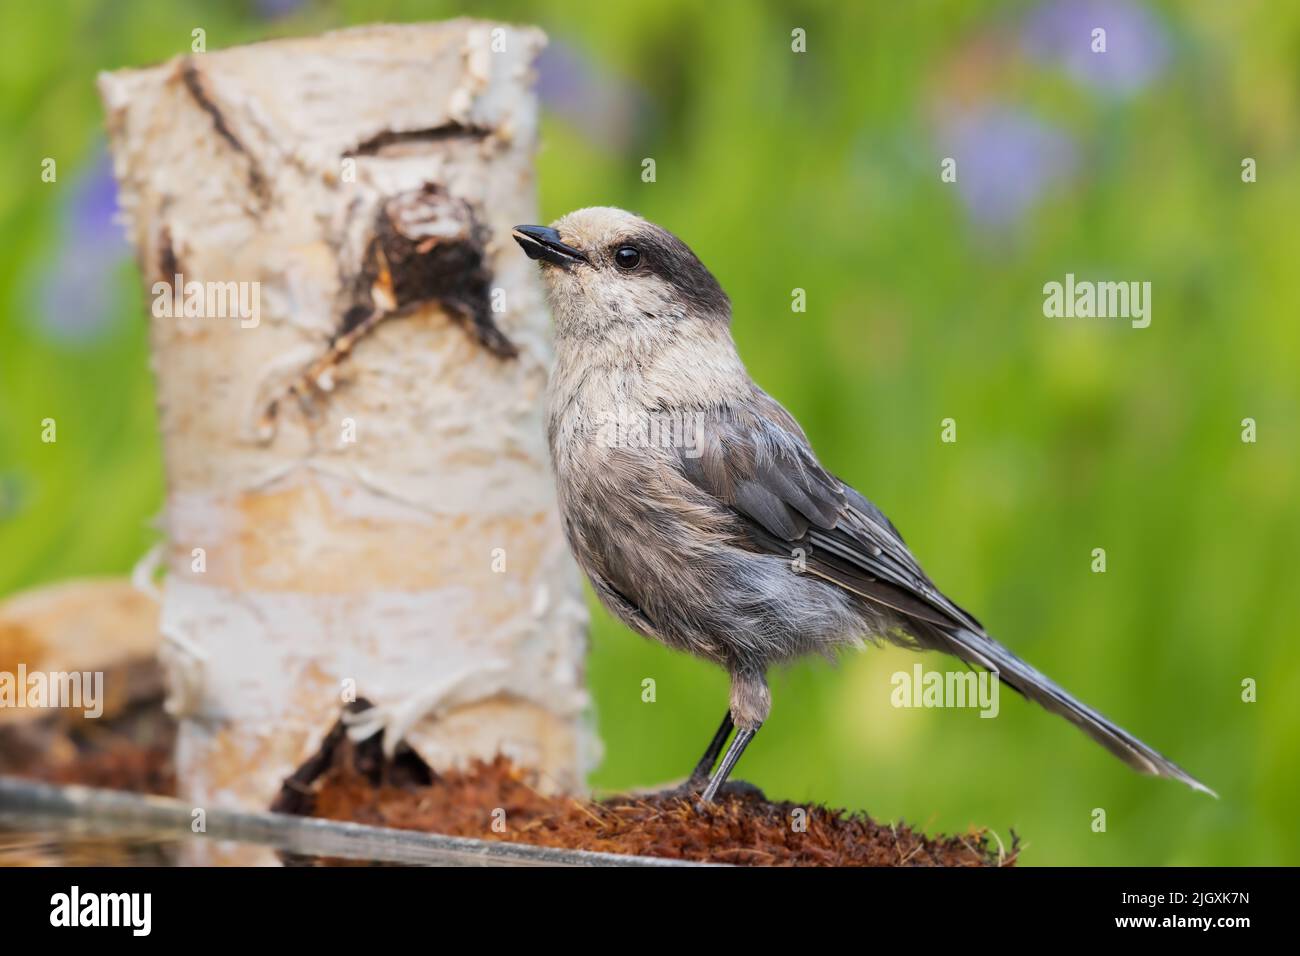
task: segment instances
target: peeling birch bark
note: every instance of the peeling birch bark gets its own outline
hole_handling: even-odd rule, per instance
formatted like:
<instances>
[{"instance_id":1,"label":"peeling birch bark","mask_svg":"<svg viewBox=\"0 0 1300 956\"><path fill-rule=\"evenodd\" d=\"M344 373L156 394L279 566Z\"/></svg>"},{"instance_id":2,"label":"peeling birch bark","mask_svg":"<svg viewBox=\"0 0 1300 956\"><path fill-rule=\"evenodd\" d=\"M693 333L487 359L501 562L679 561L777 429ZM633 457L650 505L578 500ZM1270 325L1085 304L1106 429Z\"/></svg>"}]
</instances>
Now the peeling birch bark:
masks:
<instances>
[{"instance_id":1,"label":"peeling birch bark","mask_svg":"<svg viewBox=\"0 0 1300 956\"><path fill-rule=\"evenodd\" d=\"M504 752L560 791L575 789L595 756L583 676L586 615L578 576L562 539L546 457L540 405L551 355L546 311L536 277L508 237L511 225L535 220L533 60L545 40L538 30L459 19L441 24L371 27L231 49L100 76L122 208L154 311L151 332L167 478L162 626L172 708L181 721L177 768L183 797L196 805L265 810L285 777L313 752L351 694L377 702L370 729L385 727L390 746L400 733L435 768ZM165 317L191 283L250 283L244 301L260 309L220 318L221 295L204 288L206 314Z\"/></svg>"}]
</instances>

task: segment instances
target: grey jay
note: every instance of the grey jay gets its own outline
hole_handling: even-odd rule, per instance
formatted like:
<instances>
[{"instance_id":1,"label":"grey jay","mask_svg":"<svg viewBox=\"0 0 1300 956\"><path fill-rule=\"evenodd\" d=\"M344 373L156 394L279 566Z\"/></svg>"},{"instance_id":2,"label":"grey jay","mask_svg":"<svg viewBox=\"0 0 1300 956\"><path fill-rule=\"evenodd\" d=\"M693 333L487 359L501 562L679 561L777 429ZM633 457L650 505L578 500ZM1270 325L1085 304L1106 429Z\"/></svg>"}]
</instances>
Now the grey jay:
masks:
<instances>
[{"instance_id":1,"label":"grey jay","mask_svg":"<svg viewBox=\"0 0 1300 956\"><path fill-rule=\"evenodd\" d=\"M936 588L881 510L821 464L796 419L752 381L732 341L730 302L717 281L685 243L658 225L618 208L593 207L572 212L551 226L517 225L512 235L529 257L538 261L554 319L557 357L548 390L546 418L563 526L572 550L605 607L639 634L717 663L731 675L730 708L689 781L710 803L771 711L766 671L775 664L872 640L944 652L996 674L1001 682L1075 725L1130 766L1145 774L1170 777L1204 792L1213 792L1165 757L1060 688L990 637L979 622Z\"/></svg>"}]
</instances>

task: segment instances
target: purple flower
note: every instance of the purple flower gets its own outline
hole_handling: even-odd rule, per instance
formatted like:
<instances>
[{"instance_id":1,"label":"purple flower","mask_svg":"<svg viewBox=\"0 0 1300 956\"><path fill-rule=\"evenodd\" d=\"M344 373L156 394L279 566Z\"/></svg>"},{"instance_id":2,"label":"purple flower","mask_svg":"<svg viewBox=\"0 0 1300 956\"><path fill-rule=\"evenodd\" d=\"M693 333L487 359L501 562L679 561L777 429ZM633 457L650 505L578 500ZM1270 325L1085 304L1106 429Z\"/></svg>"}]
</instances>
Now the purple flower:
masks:
<instances>
[{"instance_id":1,"label":"purple flower","mask_svg":"<svg viewBox=\"0 0 1300 956\"><path fill-rule=\"evenodd\" d=\"M610 75L592 63L588 57L562 41L553 41L543 51L537 61L539 95L543 106L571 123L591 140L614 151L620 151L630 145L637 128L649 109L644 95L637 88Z\"/></svg>"},{"instance_id":2,"label":"purple flower","mask_svg":"<svg viewBox=\"0 0 1300 956\"><path fill-rule=\"evenodd\" d=\"M1147 7L1124 0L1049 0L1030 15L1023 29L1022 42L1030 57L1042 63L1060 66L1081 82L1100 90L1129 95L1147 86L1164 68L1171 54L1165 27ZM1093 30L1105 29L1106 52L1093 52Z\"/></svg>"},{"instance_id":3,"label":"purple flower","mask_svg":"<svg viewBox=\"0 0 1300 956\"><path fill-rule=\"evenodd\" d=\"M257 0L256 7L259 14L266 19L277 19L288 15L294 12L303 5L303 0Z\"/></svg>"},{"instance_id":4,"label":"purple flower","mask_svg":"<svg viewBox=\"0 0 1300 956\"><path fill-rule=\"evenodd\" d=\"M70 188L70 198L62 214L59 229L59 246L49 270L42 276L39 294L41 327L55 337L70 340L90 339L107 325L113 315L115 273L130 251L120 227L116 222L117 192L109 158L101 146L94 161L82 171ZM59 189L56 184L44 188Z\"/></svg>"},{"instance_id":5,"label":"purple flower","mask_svg":"<svg viewBox=\"0 0 1300 956\"><path fill-rule=\"evenodd\" d=\"M1053 186L1069 178L1075 166L1077 149L1068 134L1020 111L1005 107L981 107L974 111L958 114L946 121L939 135L943 156L955 158L957 165L957 190L972 219L978 224L998 228L1013 224Z\"/></svg>"}]
</instances>

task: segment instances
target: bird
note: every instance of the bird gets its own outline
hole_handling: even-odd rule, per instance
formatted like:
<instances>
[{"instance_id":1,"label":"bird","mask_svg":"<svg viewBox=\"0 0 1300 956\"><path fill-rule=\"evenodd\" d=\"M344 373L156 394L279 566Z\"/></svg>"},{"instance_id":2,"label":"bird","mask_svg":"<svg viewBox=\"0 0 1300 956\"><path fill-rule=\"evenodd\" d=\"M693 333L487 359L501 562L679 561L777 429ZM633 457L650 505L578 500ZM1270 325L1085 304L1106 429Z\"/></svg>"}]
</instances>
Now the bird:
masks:
<instances>
[{"instance_id":1,"label":"bird","mask_svg":"<svg viewBox=\"0 0 1300 956\"><path fill-rule=\"evenodd\" d=\"M1058 686L990 636L978 620L937 589L883 511L821 463L797 419L752 380L733 343L731 302L712 273L681 238L645 218L615 207L588 207L571 212L549 226L518 225L511 236L538 266L552 316L555 355L546 395L545 422L563 530L571 550L604 607L636 633L714 663L730 674L729 707L686 784L702 806L712 803L771 711L768 669L808 655L836 656L845 648L886 643L943 652L993 673L1003 684L1070 722L1140 773L1174 779L1212 796L1214 792L1176 764Z\"/></svg>"}]
</instances>

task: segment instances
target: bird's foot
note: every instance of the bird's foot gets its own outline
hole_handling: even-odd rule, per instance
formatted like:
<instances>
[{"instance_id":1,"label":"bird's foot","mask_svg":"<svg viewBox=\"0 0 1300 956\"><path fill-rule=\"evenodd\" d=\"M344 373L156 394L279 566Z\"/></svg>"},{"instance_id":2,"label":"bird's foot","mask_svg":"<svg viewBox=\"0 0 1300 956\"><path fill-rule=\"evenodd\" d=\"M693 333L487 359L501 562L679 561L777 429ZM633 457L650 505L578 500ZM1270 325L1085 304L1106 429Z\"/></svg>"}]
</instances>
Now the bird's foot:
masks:
<instances>
[{"instance_id":1,"label":"bird's foot","mask_svg":"<svg viewBox=\"0 0 1300 956\"><path fill-rule=\"evenodd\" d=\"M709 783L709 778L704 776L692 776L671 789L663 792L668 796L676 796L693 802L698 811L709 805L704 803L701 798ZM761 801L766 801L766 797L762 790L755 785L743 780L729 780L719 788L715 797L730 796L755 799Z\"/></svg>"}]
</instances>

